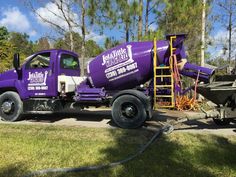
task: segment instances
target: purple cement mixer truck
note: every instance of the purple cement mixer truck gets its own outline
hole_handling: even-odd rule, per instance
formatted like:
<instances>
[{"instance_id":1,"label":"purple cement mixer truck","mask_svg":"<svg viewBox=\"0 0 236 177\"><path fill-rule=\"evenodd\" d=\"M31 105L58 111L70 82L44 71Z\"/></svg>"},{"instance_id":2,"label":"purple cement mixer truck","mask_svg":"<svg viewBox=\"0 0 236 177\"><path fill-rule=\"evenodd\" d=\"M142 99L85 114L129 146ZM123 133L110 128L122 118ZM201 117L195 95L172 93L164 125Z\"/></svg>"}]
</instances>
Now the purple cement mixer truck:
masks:
<instances>
[{"instance_id":1,"label":"purple cement mixer truck","mask_svg":"<svg viewBox=\"0 0 236 177\"><path fill-rule=\"evenodd\" d=\"M153 77L153 62L154 54L156 54L158 65L170 65L169 61L170 55L170 35L164 40L156 41L156 51L154 51L154 42L150 41L144 42L133 42L125 43L104 52L91 61L87 65L87 77L80 76L80 66L77 54L70 51L54 49L37 52L27 58L22 66L20 66L19 55L15 53L13 63L14 69L4 72L0 74L0 115L2 120L9 121L16 121L25 113L49 113L62 112L66 109L71 108L81 109L91 106L112 106L112 120L119 126L123 128L135 128L140 126L148 119L152 117L153 87L152 83ZM214 72L214 70L191 64L187 61L183 43L185 36L184 34L176 35L176 39L173 43L173 47L176 47L175 54L181 75L195 78L198 76L199 80L208 83ZM136 88L141 84L143 84L150 81L149 86L144 89Z\"/></svg>"}]
</instances>

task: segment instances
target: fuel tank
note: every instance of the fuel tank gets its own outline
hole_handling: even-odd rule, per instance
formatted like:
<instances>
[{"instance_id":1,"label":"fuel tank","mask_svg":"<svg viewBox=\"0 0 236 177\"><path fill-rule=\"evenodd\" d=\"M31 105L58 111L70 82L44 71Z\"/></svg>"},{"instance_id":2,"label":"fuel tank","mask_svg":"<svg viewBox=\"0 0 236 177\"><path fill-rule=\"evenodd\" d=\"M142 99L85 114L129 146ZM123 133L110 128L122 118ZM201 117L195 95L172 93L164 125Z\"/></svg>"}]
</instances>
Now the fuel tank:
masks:
<instances>
[{"instance_id":1,"label":"fuel tank","mask_svg":"<svg viewBox=\"0 0 236 177\"><path fill-rule=\"evenodd\" d=\"M93 87L99 88L103 87L108 90L117 90L133 88L139 85L144 83L149 80L153 77L153 60L154 50L153 52L154 42L152 41L148 41L144 42L130 42L119 45L113 48L102 53L87 64L87 71L89 80ZM166 40L162 40L156 41L157 49L156 53L157 55L157 65L169 65L170 53L170 36L166 36ZM181 35L176 35L176 39L173 43L173 47L176 48L175 53L177 61L180 65L180 69L183 69L186 62L186 56L183 44L184 38L185 40L185 35L179 34Z\"/></svg>"}]
</instances>

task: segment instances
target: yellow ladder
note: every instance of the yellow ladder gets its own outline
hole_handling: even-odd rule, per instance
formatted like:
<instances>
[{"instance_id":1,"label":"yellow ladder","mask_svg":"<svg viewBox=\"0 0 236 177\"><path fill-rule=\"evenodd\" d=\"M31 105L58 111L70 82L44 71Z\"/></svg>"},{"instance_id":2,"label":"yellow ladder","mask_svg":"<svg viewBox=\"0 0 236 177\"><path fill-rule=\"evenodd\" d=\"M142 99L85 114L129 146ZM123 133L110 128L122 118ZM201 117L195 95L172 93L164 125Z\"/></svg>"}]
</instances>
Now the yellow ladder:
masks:
<instances>
[{"instance_id":1,"label":"yellow ladder","mask_svg":"<svg viewBox=\"0 0 236 177\"><path fill-rule=\"evenodd\" d=\"M155 110L159 108L171 108L175 107L175 101L174 82L174 77L172 71L173 71L172 66L173 68L173 62L172 57L176 49L174 48L173 47L173 42L176 38L176 36L171 36L170 39L170 56L169 66L157 66L157 53L156 38L154 38L154 55L153 59L154 81L154 108ZM158 89L168 89L170 90L170 94L166 95L157 94ZM170 79L170 83L165 85L164 78L168 78ZM159 84L157 83L157 79L161 79L161 82L164 82L164 84ZM162 100L166 99L165 100L165 101Z\"/></svg>"}]
</instances>

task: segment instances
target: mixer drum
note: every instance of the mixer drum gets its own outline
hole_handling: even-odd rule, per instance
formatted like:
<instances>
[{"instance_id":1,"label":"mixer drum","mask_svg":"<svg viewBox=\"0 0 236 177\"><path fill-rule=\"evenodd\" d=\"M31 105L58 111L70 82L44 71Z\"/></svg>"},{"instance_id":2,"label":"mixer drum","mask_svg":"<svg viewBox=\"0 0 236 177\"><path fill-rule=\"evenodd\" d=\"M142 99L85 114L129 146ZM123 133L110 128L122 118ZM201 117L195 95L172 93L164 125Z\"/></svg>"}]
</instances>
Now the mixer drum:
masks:
<instances>
[{"instance_id":1,"label":"mixer drum","mask_svg":"<svg viewBox=\"0 0 236 177\"><path fill-rule=\"evenodd\" d=\"M88 77L90 81L93 86L99 88L103 87L108 90L117 90L133 88L139 85L144 83L153 77L153 72L153 42L149 41L147 42L131 42L122 44L116 47L104 52L91 61L89 63L87 67ZM167 41L157 41L157 53L158 63L160 64L164 62L168 52L169 42Z\"/></svg>"}]
</instances>

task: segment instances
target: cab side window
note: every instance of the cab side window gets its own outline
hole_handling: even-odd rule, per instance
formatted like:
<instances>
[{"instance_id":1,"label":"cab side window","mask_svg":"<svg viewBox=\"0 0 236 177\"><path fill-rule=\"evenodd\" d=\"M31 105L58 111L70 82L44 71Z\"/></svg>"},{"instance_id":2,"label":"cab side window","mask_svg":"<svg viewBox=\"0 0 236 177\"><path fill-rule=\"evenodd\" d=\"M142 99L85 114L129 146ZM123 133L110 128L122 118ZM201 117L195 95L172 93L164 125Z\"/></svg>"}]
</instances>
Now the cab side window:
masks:
<instances>
[{"instance_id":1,"label":"cab side window","mask_svg":"<svg viewBox=\"0 0 236 177\"><path fill-rule=\"evenodd\" d=\"M79 67L79 62L77 57L67 54L61 54L60 67L63 69L78 69Z\"/></svg>"},{"instance_id":2,"label":"cab side window","mask_svg":"<svg viewBox=\"0 0 236 177\"><path fill-rule=\"evenodd\" d=\"M35 56L29 61L28 62L26 65L26 69L31 69L48 68L50 64L50 52L45 52L47 53L41 53Z\"/></svg>"}]
</instances>

